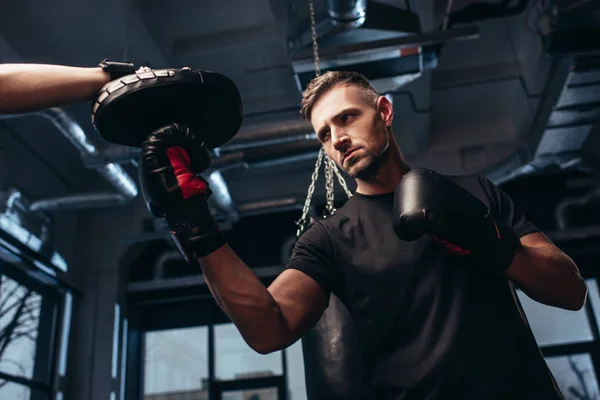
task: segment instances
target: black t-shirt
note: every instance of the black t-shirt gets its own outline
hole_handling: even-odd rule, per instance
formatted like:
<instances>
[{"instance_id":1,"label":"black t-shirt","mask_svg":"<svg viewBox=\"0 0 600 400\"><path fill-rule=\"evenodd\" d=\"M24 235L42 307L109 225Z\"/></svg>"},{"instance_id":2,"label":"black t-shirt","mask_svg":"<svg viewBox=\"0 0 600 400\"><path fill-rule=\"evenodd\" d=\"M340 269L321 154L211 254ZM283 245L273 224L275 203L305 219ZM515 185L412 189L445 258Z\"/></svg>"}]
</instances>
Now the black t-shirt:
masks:
<instances>
[{"instance_id":1,"label":"black t-shirt","mask_svg":"<svg viewBox=\"0 0 600 400\"><path fill-rule=\"evenodd\" d=\"M332 292L342 300L352 317L365 361L369 380L381 399L542 399L549 400L562 398L540 352L511 283L502 275L486 270L486 265L473 265L456 256L452 256L438 243L425 236L413 242L400 241L394 233L392 226L393 193L368 196L356 193L332 216L313 223L298 240L287 267L300 270L318 282L327 293ZM475 195L489 207L494 218L510 226L519 237L539 230L515 207L508 196L484 177L474 176L447 177Z\"/></svg>"}]
</instances>

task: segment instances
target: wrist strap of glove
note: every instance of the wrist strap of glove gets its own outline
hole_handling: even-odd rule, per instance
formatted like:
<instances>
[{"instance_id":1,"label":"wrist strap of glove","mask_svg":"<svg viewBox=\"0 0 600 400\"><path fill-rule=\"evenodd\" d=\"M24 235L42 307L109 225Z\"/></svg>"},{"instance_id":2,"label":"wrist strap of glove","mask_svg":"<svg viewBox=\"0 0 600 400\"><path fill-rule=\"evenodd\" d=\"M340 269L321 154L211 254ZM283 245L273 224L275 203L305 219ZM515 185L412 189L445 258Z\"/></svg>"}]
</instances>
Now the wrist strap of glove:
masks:
<instances>
[{"instance_id":1,"label":"wrist strap of glove","mask_svg":"<svg viewBox=\"0 0 600 400\"><path fill-rule=\"evenodd\" d=\"M497 236L497 240L491 242L489 247L483 249L484 253L480 255L485 259L483 261L489 264L497 271L503 273L513 260L517 252L522 246L520 240L513 230L513 229L506 225L496 222L490 218L489 220L496 232Z\"/></svg>"},{"instance_id":2,"label":"wrist strap of glove","mask_svg":"<svg viewBox=\"0 0 600 400\"><path fill-rule=\"evenodd\" d=\"M199 201L185 204L175 211L167 213L165 217L171 230L171 235L175 243L182 255L188 263L194 259L203 257L213 252L224 245L226 241L220 230L218 225L210 213L205 200L199 197Z\"/></svg>"},{"instance_id":3,"label":"wrist strap of glove","mask_svg":"<svg viewBox=\"0 0 600 400\"><path fill-rule=\"evenodd\" d=\"M110 61L105 59L97 65L110 75L111 80L115 80L127 75L134 74L136 69L133 63L122 62L116 61Z\"/></svg>"}]
</instances>

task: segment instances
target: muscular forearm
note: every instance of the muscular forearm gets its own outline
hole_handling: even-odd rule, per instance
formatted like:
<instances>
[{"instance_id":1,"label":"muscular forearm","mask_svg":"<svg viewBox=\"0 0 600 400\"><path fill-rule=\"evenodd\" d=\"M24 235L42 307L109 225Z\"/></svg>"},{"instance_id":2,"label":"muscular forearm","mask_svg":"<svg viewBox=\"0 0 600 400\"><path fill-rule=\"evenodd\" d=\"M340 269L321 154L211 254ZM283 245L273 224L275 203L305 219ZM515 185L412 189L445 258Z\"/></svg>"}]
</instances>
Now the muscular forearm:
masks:
<instances>
[{"instance_id":1,"label":"muscular forearm","mask_svg":"<svg viewBox=\"0 0 600 400\"><path fill-rule=\"evenodd\" d=\"M570 310L579 310L585 302L587 291L585 283L579 273L576 265L569 257L557 249L549 247L522 247L517 253L512 263L506 271L506 276L517 284L528 296L541 303Z\"/></svg>"},{"instance_id":2,"label":"muscular forearm","mask_svg":"<svg viewBox=\"0 0 600 400\"><path fill-rule=\"evenodd\" d=\"M24 113L76 102L91 100L103 86L110 81L109 75L100 68L88 68L38 64L2 64L0 68L0 114Z\"/></svg>"},{"instance_id":3,"label":"muscular forearm","mask_svg":"<svg viewBox=\"0 0 600 400\"><path fill-rule=\"evenodd\" d=\"M255 350L260 353L267 353L285 347L287 338L289 334L286 322L277 303L265 286L254 273L233 251L229 246L225 245L213 253L200 259L200 265L210 290L219 305L236 326L247 343Z\"/></svg>"}]
</instances>

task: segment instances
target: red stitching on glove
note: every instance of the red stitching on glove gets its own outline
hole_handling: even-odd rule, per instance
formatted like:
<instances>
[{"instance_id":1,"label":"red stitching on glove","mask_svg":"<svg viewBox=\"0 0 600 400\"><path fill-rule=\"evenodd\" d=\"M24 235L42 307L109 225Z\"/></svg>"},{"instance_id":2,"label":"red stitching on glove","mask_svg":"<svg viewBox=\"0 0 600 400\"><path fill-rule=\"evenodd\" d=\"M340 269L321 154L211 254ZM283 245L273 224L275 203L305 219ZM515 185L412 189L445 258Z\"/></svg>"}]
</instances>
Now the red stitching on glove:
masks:
<instances>
[{"instance_id":1,"label":"red stitching on glove","mask_svg":"<svg viewBox=\"0 0 600 400\"><path fill-rule=\"evenodd\" d=\"M496 223L493 219L490 218L490 221L491 219L493 225L498 239L502 239L500 234L499 229Z\"/></svg>"},{"instance_id":2,"label":"red stitching on glove","mask_svg":"<svg viewBox=\"0 0 600 400\"><path fill-rule=\"evenodd\" d=\"M167 155L173 168L175 176L179 184L184 198L186 199L196 195L205 194L208 190L208 183L194 174L189 168L191 164L190 158L187 152L182 148L178 146L174 146L167 149Z\"/></svg>"},{"instance_id":3,"label":"red stitching on glove","mask_svg":"<svg viewBox=\"0 0 600 400\"><path fill-rule=\"evenodd\" d=\"M464 249L459 246L441 239L436 236L431 234L430 236L436 241L440 243L445 246L447 250L456 255L463 256L468 255L472 252L470 250Z\"/></svg>"}]
</instances>

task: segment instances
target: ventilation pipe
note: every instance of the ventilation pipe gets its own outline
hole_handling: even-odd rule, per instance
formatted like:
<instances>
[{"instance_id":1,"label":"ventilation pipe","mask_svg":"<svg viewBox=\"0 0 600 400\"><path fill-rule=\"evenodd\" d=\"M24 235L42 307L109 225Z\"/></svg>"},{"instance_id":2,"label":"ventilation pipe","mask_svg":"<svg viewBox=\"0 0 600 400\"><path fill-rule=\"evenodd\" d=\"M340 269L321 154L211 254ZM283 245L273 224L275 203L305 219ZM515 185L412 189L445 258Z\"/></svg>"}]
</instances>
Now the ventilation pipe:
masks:
<instances>
[{"instance_id":1,"label":"ventilation pipe","mask_svg":"<svg viewBox=\"0 0 600 400\"><path fill-rule=\"evenodd\" d=\"M567 229L569 226L567 215L567 210L572 207L580 206L585 206L591 203L600 199L600 185L583 196L575 197L568 198L561 201L556 205L555 212L555 216L557 225L559 229Z\"/></svg>"},{"instance_id":2,"label":"ventilation pipe","mask_svg":"<svg viewBox=\"0 0 600 400\"><path fill-rule=\"evenodd\" d=\"M138 195L138 190L134 181L119 165L111 163L99 164L95 169L116 189L117 193L98 193L80 194L39 200L30 205L31 211L49 211L67 209L85 209L123 205ZM37 116L49 120L80 152L82 159L86 156L96 156L100 154L94 145L89 142L81 126L61 108L52 108L41 111L27 114L9 115L1 115L0 119L7 119L31 116Z\"/></svg>"},{"instance_id":3,"label":"ventilation pipe","mask_svg":"<svg viewBox=\"0 0 600 400\"><path fill-rule=\"evenodd\" d=\"M356 29L363 25L366 20L366 16L367 0L327 0L326 4L328 13L332 20L332 24L343 29Z\"/></svg>"},{"instance_id":4,"label":"ventilation pipe","mask_svg":"<svg viewBox=\"0 0 600 400\"><path fill-rule=\"evenodd\" d=\"M181 253L177 250L170 250L172 251L167 251L163 253L156 259L153 270L153 278L156 280L165 279L165 264L176 261L182 261L183 259Z\"/></svg>"},{"instance_id":5,"label":"ventilation pipe","mask_svg":"<svg viewBox=\"0 0 600 400\"><path fill-rule=\"evenodd\" d=\"M49 214L41 212L31 212L31 204L22 194L19 190L13 188L5 192L0 195L3 199L2 201L5 207L4 214L12 219L19 226L30 231L39 231L39 238L42 248L50 248L52 244L54 236L54 222Z\"/></svg>"}]
</instances>

